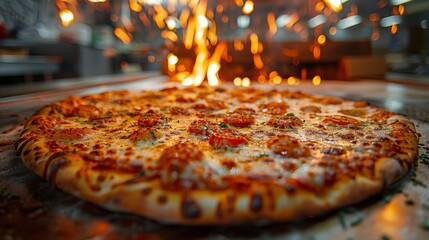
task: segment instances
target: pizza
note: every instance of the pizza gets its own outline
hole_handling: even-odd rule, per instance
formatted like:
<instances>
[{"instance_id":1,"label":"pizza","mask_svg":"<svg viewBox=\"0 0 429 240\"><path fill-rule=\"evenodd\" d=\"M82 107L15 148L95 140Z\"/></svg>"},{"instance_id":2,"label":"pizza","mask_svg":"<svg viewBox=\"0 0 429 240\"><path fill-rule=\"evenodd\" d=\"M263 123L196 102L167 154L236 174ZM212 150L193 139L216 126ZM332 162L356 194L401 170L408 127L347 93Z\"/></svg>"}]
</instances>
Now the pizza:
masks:
<instances>
[{"instance_id":1,"label":"pizza","mask_svg":"<svg viewBox=\"0 0 429 240\"><path fill-rule=\"evenodd\" d=\"M220 87L174 87L157 90L129 91L115 91L85 96L71 96L43 107L27 120L15 148L27 167L60 189L107 209L136 214L166 224L197 225L226 225L288 221L316 216L363 200L381 191L405 175L412 167L418 151L418 134L412 121L404 117L361 101L350 101L334 97L313 95L297 91L264 87L250 88L228 86Z\"/></svg>"}]
</instances>

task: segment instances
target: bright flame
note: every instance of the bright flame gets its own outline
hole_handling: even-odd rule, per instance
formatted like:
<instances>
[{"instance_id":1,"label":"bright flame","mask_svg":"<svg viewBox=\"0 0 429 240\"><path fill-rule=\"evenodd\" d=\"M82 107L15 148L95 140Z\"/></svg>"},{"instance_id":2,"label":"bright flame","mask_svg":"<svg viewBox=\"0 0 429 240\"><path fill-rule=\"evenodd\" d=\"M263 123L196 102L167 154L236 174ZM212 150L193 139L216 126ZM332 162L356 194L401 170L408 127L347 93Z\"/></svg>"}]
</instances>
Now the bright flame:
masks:
<instances>
[{"instance_id":1,"label":"bright flame","mask_svg":"<svg viewBox=\"0 0 429 240\"><path fill-rule=\"evenodd\" d=\"M342 1L340 0L324 0L325 4L333 11L335 12L339 12L343 9L342 5Z\"/></svg>"},{"instance_id":2,"label":"bright flame","mask_svg":"<svg viewBox=\"0 0 429 240\"><path fill-rule=\"evenodd\" d=\"M178 62L178 57L171 53L167 56L168 71L169 70L170 72L174 72L176 69L176 65Z\"/></svg>"},{"instance_id":3,"label":"bright flame","mask_svg":"<svg viewBox=\"0 0 429 240\"><path fill-rule=\"evenodd\" d=\"M220 59L221 57L223 52L225 51L227 47L226 43L221 43L216 47L215 51L211 57L209 61L207 72L207 76L208 82L210 86L216 86L220 84L219 76L218 75L218 70L219 72L221 66L220 63Z\"/></svg>"},{"instance_id":4,"label":"bright flame","mask_svg":"<svg viewBox=\"0 0 429 240\"><path fill-rule=\"evenodd\" d=\"M220 83L218 72L220 69L220 61L222 54L226 51L227 47L226 43L221 43L217 44L216 26L207 18L207 0L198 1L193 10L193 16L189 19L184 36L184 44L187 49L194 49L196 56L195 62L192 73L185 77L182 82L183 85L200 85L207 76L208 85L219 85ZM215 50L211 56L208 48L208 44L217 45Z\"/></svg>"},{"instance_id":5,"label":"bright flame","mask_svg":"<svg viewBox=\"0 0 429 240\"><path fill-rule=\"evenodd\" d=\"M244 77L246 78L243 78L241 85L244 87L249 87L251 82L249 78L248 77Z\"/></svg>"},{"instance_id":6,"label":"bright flame","mask_svg":"<svg viewBox=\"0 0 429 240\"><path fill-rule=\"evenodd\" d=\"M64 26L68 26L72 23L74 19L74 15L73 12L67 9L65 9L60 11L59 15L61 19L63 27Z\"/></svg>"},{"instance_id":7,"label":"bright flame","mask_svg":"<svg viewBox=\"0 0 429 240\"><path fill-rule=\"evenodd\" d=\"M244 5L242 9L242 11L244 14L248 14L252 13L254 9L254 5L253 1L249 0L247 0Z\"/></svg>"}]
</instances>

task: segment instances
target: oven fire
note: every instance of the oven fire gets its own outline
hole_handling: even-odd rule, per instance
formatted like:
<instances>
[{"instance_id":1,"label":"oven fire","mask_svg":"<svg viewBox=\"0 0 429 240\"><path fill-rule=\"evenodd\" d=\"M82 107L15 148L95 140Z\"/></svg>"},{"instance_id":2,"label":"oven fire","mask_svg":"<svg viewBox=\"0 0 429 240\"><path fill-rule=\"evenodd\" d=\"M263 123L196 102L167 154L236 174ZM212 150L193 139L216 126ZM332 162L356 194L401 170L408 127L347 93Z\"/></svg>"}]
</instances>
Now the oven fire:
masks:
<instances>
[{"instance_id":1,"label":"oven fire","mask_svg":"<svg viewBox=\"0 0 429 240\"><path fill-rule=\"evenodd\" d=\"M348 28L364 21L359 14L358 6L353 3L350 8L344 9L343 4L349 0L324 0L292 1L285 3L267 2L251 0L218 1L198 0L130 0L121 2L111 14L111 19L115 23L114 36L126 45L132 43L137 20L153 34L155 27L164 41L164 46L169 52L163 65L163 73L187 86L201 84L206 81L210 85L215 86L224 81L231 81L238 86L249 86L252 82L297 85L309 79L315 85L320 85L324 76L324 69L308 69L302 62L324 63L328 61L333 50L328 47L331 37L336 35L338 30ZM56 0L63 26L69 26L77 17L76 1L68 0ZM379 39L381 21L379 13L371 13L366 21L372 28L371 40L375 41ZM113 8L107 0L87 0L96 8ZM280 31L294 37L293 43L278 41ZM404 11L404 4L393 7L392 16L402 15ZM392 35L397 33L398 23L392 23L389 28ZM379 8L387 8L386 0L380 0L378 4ZM347 11L346 17L341 19L338 13ZM139 18L131 18L134 13ZM256 12L260 8L265 10Z\"/></svg>"}]
</instances>

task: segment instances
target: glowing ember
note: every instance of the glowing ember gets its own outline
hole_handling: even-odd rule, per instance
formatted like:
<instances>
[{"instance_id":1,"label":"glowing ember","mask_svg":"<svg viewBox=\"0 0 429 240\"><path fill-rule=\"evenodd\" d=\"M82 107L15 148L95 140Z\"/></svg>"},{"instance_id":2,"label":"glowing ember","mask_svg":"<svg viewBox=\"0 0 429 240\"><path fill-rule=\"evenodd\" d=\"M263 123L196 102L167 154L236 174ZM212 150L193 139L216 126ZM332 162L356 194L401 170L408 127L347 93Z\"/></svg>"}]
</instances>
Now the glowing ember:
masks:
<instances>
[{"instance_id":1,"label":"glowing ember","mask_svg":"<svg viewBox=\"0 0 429 240\"><path fill-rule=\"evenodd\" d=\"M325 3L332 11L337 12L341 11L342 9L342 1L340 0L324 0Z\"/></svg>"},{"instance_id":2,"label":"glowing ember","mask_svg":"<svg viewBox=\"0 0 429 240\"><path fill-rule=\"evenodd\" d=\"M67 26L71 24L73 22L74 18L74 14L70 10L66 9L60 11L59 15L61 19L62 23L63 26Z\"/></svg>"}]
</instances>

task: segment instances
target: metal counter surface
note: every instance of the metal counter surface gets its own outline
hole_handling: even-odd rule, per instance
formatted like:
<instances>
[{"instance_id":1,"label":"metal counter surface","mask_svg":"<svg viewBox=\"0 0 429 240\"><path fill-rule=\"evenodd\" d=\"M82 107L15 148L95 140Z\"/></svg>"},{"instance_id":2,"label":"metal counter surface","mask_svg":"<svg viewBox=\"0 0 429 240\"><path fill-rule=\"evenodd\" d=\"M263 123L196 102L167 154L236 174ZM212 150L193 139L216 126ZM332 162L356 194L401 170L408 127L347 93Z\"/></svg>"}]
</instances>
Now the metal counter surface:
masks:
<instances>
[{"instance_id":1,"label":"metal counter surface","mask_svg":"<svg viewBox=\"0 0 429 240\"><path fill-rule=\"evenodd\" d=\"M52 90L19 96L0 98L0 239L241 239L245 238L256 239L412 239L429 239L429 152L429 89L375 81L359 81L355 82L323 81L321 85L316 87L304 82L298 86L290 86L282 85L277 87L303 91L314 94L331 95L357 100L366 100L374 104L405 115L415 120L418 132L422 135L419 144L420 156L413 171L392 187L361 203L304 221L300 221L263 226L251 226L247 225L230 227L212 226L199 227L165 226L138 216L108 211L98 207L58 190L27 169L16 155L13 145L19 134L24 120L42 106L70 95L82 95L118 89L140 90L166 87L176 83L167 82L166 76L143 76L137 80L112 82L108 84L100 83L90 86ZM273 86L257 85L257 87L268 88Z\"/></svg>"}]
</instances>

